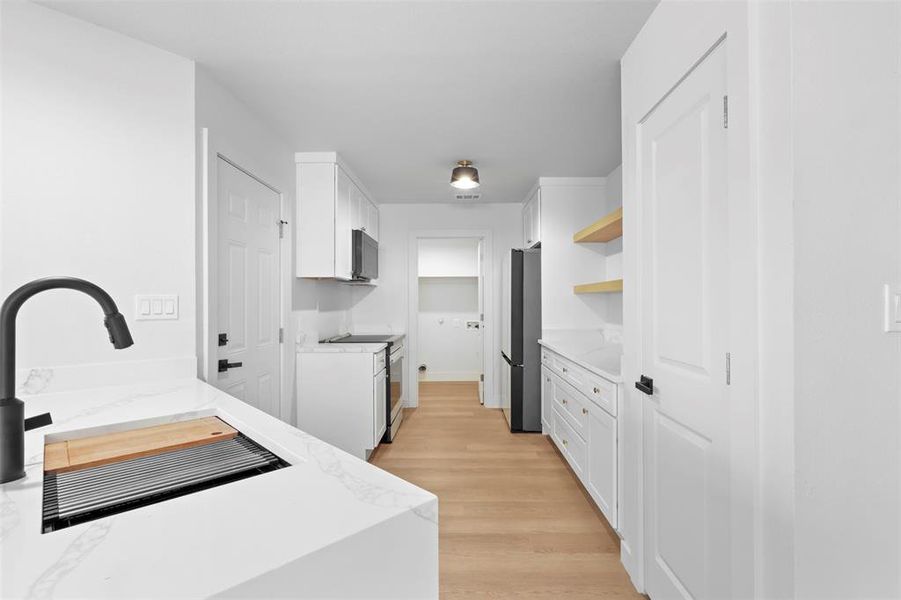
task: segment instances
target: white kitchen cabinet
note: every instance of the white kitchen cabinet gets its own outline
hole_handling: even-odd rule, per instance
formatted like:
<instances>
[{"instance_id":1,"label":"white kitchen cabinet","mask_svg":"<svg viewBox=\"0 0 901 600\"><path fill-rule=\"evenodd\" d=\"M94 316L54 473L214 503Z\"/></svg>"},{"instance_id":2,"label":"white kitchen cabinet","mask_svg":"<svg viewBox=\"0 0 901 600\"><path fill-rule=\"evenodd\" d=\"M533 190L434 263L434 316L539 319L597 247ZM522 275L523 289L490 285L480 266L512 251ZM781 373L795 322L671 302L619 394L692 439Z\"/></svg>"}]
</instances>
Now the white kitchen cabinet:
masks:
<instances>
[{"instance_id":1,"label":"white kitchen cabinet","mask_svg":"<svg viewBox=\"0 0 901 600\"><path fill-rule=\"evenodd\" d=\"M345 171L338 165L336 169L335 232L334 260L335 264L334 270L336 279L352 279L352 237L351 232L352 228L354 193L357 188Z\"/></svg>"},{"instance_id":2,"label":"white kitchen cabinet","mask_svg":"<svg viewBox=\"0 0 901 600\"><path fill-rule=\"evenodd\" d=\"M386 429L387 409L386 352L384 344L321 344L321 345L297 348L297 427L357 457L365 460L379 443Z\"/></svg>"},{"instance_id":3,"label":"white kitchen cabinet","mask_svg":"<svg viewBox=\"0 0 901 600\"><path fill-rule=\"evenodd\" d=\"M380 372L374 377L373 381L374 389L373 393L374 403L374 425L373 448L378 445L386 431L387 423L387 370L382 368Z\"/></svg>"},{"instance_id":4,"label":"white kitchen cabinet","mask_svg":"<svg viewBox=\"0 0 901 600\"><path fill-rule=\"evenodd\" d=\"M587 478L586 488L613 528L618 528L617 514L617 420L603 409L589 403L588 411L589 443Z\"/></svg>"},{"instance_id":5,"label":"white kitchen cabinet","mask_svg":"<svg viewBox=\"0 0 901 600\"><path fill-rule=\"evenodd\" d=\"M379 240L379 223L380 225L379 212L377 207L374 203L370 202L368 204L368 218L366 224L366 231L371 237L377 241Z\"/></svg>"},{"instance_id":6,"label":"white kitchen cabinet","mask_svg":"<svg viewBox=\"0 0 901 600\"><path fill-rule=\"evenodd\" d=\"M348 280L352 279L352 230L363 229L378 241L379 214L378 208L360 181L335 152L313 152L295 154L297 182L296 215L297 277Z\"/></svg>"},{"instance_id":7,"label":"white kitchen cabinet","mask_svg":"<svg viewBox=\"0 0 901 600\"><path fill-rule=\"evenodd\" d=\"M542 414L542 424L543 430L546 434L551 431L552 424L553 398L553 391L551 375L551 371L544 363L541 368L542 385L541 392Z\"/></svg>"},{"instance_id":8,"label":"white kitchen cabinet","mask_svg":"<svg viewBox=\"0 0 901 600\"><path fill-rule=\"evenodd\" d=\"M618 486L619 464L617 408L620 386L558 353L542 346L542 416L544 428L612 527L618 530Z\"/></svg>"},{"instance_id":9,"label":"white kitchen cabinet","mask_svg":"<svg viewBox=\"0 0 901 600\"><path fill-rule=\"evenodd\" d=\"M539 186L534 191L524 205L523 212L523 241L526 248L531 248L540 244L541 238L541 190Z\"/></svg>"}]
</instances>

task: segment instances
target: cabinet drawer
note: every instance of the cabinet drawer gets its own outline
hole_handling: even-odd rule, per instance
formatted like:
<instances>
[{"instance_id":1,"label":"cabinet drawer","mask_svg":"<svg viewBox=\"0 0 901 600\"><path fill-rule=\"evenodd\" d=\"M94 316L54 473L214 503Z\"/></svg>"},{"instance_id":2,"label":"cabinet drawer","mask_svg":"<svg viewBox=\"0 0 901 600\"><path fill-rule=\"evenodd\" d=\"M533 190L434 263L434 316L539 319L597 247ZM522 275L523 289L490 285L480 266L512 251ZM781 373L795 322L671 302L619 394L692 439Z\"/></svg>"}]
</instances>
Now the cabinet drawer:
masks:
<instances>
[{"instance_id":1,"label":"cabinet drawer","mask_svg":"<svg viewBox=\"0 0 901 600\"><path fill-rule=\"evenodd\" d=\"M562 378L566 378L569 371L569 362L561 356L554 353L550 353L549 360L549 365L552 371Z\"/></svg>"},{"instance_id":2,"label":"cabinet drawer","mask_svg":"<svg viewBox=\"0 0 901 600\"><path fill-rule=\"evenodd\" d=\"M583 439L587 439L588 435L589 410L587 400L574 388L557 376L552 374L553 398L557 411L565 418L572 429Z\"/></svg>"},{"instance_id":3,"label":"cabinet drawer","mask_svg":"<svg viewBox=\"0 0 901 600\"><path fill-rule=\"evenodd\" d=\"M584 375L584 383L580 389L588 398L601 407L613 416L616 416L617 398L617 386L609 381L585 370Z\"/></svg>"},{"instance_id":4,"label":"cabinet drawer","mask_svg":"<svg viewBox=\"0 0 901 600\"><path fill-rule=\"evenodd\" d=\"M585 472L587 451L586 444L579 435L576 434L559 412L554 411L554 424L555 440L572 468L581 481L584 479Z\"/></svg>"},{"instance_id":5,"label":"cabinet drawer","mask_svg":"<svg viewBox=\"0 0 901 600\"><path fill-rule=\"evenodd\" d=\"M551 366L551 358L554 353L546 348L542 347L541 350L541 363L549 367Z\"/></svg>"},{"instance_id":6,"label":"cabinet drawer","mask_svg":"<svg viewBox=\"0 0 901 600\"><path fill-rule=\"evenodd\" d=\"M386 351L382 350L374 354L374 365L373 374L376 375L386 367Z\"/></svg>"}]
</instances>

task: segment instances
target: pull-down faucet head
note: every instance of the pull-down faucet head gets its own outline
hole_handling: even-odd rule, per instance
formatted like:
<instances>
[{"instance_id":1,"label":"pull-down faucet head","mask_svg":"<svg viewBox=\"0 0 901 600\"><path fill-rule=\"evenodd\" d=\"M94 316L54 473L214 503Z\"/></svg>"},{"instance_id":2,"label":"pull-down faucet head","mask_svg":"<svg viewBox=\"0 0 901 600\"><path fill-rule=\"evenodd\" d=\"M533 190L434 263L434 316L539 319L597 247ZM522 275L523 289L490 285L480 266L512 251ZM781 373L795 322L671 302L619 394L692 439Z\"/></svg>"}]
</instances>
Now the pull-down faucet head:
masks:
<instances>
[{"instance_id":1,"label":"pull-down faucet head","mask_svg":"<svg viewBox=\"0 0 901 600\"><path fill-rule=\"evenodd\" d=\"M22 286L10 294L0 308L0 484L24 477L24 403L15 397L15 324L18 311L24 302L37 293L51 289L73 289L87 294L99 303L105 315L104 324L108 331L110 341L116 349L126 348L134 344L130 332L123 316L108 293L93 283L80 279L68 277L52 277L33 281Z\"/></svg>"}]
</instances>

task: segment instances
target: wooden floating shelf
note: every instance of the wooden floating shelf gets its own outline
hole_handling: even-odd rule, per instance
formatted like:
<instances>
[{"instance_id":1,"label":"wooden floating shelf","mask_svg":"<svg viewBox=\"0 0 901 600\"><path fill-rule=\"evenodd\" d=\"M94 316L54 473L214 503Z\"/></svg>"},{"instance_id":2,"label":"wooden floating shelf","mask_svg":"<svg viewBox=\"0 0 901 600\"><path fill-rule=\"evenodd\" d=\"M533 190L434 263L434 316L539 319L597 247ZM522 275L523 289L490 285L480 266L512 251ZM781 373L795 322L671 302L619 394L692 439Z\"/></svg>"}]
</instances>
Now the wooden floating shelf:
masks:
<instances>
[{"instance_id":1,"label":"wooden floating shelf","mask_svg":"<svg viewBox=\"0 0 901 600\"><path fill-rule=\"evenodd\" d=\"M573 237L574 243L603 242L608 242L614 239L621 237L623 233L622 224L623 211L621 207L603 217L594 223L576 233Z\"/></svg>"},{"instance_id":2,"label":"wooden floating shelf","mask_svg":"<svg viewBox=\"0 0 901 600\"><path fill-rule=\"evenodd\" d=\"M574 293L578 294L597 293L614 293L623 291L623 279L616 279L607 281L583 284L574 286Z\"/></svg>"}]
</instances>

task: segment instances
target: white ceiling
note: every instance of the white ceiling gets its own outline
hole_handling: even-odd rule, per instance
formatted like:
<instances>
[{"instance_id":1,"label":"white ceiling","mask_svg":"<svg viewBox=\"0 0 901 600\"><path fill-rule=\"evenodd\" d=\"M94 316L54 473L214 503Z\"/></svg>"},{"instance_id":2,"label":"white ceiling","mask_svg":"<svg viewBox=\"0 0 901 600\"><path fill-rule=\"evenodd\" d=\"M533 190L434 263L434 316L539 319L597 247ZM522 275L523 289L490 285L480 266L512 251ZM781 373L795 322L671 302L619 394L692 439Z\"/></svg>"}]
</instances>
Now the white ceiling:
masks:
<instances>
[{"instance_id":1,"label":"white ceiling","mask_svg":"<svg viewBox=\"0 0 901 600\"><path fill-rule=\"evenodd\" d=\"M538 176L604 176L620 163L619 60L658 0L509 2L407 1L338 2L293 0L168 1L50 1L42 4L193 59L273 126L296 151L339 150L379 202L451 202L450 171L457 159L472 159L480 170L484 202L520 202Z\"/></svg>"}]
</instances>

